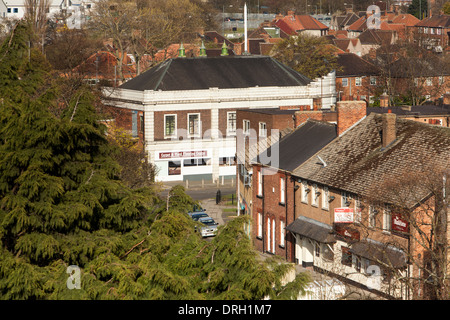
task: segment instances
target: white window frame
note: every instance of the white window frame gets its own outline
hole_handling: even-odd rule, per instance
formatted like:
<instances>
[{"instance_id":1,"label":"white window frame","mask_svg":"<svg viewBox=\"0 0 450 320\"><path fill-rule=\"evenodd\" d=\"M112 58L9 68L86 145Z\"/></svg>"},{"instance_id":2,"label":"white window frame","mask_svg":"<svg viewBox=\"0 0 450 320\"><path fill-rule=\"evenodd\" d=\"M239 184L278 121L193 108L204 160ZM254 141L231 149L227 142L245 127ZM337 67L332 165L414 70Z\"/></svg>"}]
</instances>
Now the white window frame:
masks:
<instances>
[{"instance_id":1,"label":"white window frame","mask_svg":"<svg viewBox=\"0 0 450 320\"><path fill-rule=\"evenodd\" d=\"M259 137L267 137L267 127L266 122L259 122Z\"/></svg>"},{"instance_id":2,"label":"white window frame","mask_svg":"<svg viewBox=\"0 0 450 320\"><path fill-rule=\"evenodd\" d=\"M370 79L370 85L375 86L377 82L377 78L375 76L371 76Z\"/></svg>"},{"instance_id":3,"label":"white window frame","mask_svg":"<svg viewBox=\"0 0 450 320\"><path fill-rule=\"evenodd\" d=\"M307 191L308 187L308 183L306 181L302 181L301 186L301 202L306 203L307 205L308 201L308 195L309 191Z\"/></svg>"},{"instance_id":4,"label":"white window frame","mask_svg":"<svg viewBox=\"0 0 450 320\"><path fill-rule=\"evenodd\" d=\"M171 138L176 137L177 133L177 114L164 114L164 138ZM175 122L174 125L174 130L173 134L167 134L167 117L174 117Z\"/></svg>"},{"instance_id":5,"label":"white window frame","mask_svg":"<svg viewBox=\"0 0 450 320\"><path fill-rule=\"evenodd\" d=\"M258 230L257 237L262 237L262 232L263 222L263 218L262 213L258 212Z\"/></svg>"},{"instance_id":6,"label":"white window frame","mask_svg":"<svg viewBox=\"0 0 450 320\"><path fill-rule=\"evenodd\" d=\"M357 223L361 223L362 221L362 214L361 203L360 199L355 199L354 202L354 221Z\"/></svg>"},{"instance_id":7,"label":"white window frame","mask_svg":"<svg viewBox=\"0 0 450 320\"><path fill-rule=\"evenodd\" d=\"M234 135L236 134L237 116L236 111L230 111L228 112L227 113L227 135ZM234 115L234 126L230 125L231 121L230 120L230 116L233 115Z\"/></svg>"},{"instance_id":8,"label":"white window frame","mask_svg":"<svg viewBox=\"0 0 450 320\"><path fill-rule=\"evenodd\" d=\"M356 77L355 80L355 86L361 86L362 84L362 77Z\"/></svg>"},{"instance_id":9,"label":"white window frame","mask_svg":"<svg viewBox=\"0 0 450 320\"><path fill-rule=\"evenodd\" d=\"M383 232L387 232L390 233L392 229L392 225L391 210L388 206L385 206L383 212Z\"/></svg>"},{"instance_id":10,"label":"white window frame","mask_svg":"<svg viewBox=\"0 0 450 320\"><path fill-rule=\"evenodd\" d=\"M376 225L376 208L373 206L369 206L368 213L368 227L370 228L374 228Z\"/></svg>"},{"instance_id":11,"label":"white window frame","mask_svg":"<svg viewBox=\"0 0 450 320\"><path fill-rule=\"evenodd\" d=\"M280 177L280 203L285 204L285 179L284 177Z\"/></svg>"},{"instance_id":12,"label":"white window frame","mask_svg":"<svg viewBox=\"0 0 450 320\"><path fill-rule=\"evenodd\" d=\"M188 113L187 116L187 125L188 137L200 137L201 131L201 114L199 113ZM196 127L197 125L197 132L195 132L195 124L194 127L194 133L191 133L190 119L190 116L193 116L196 115L198 116Z\"/></svg>"},{"instance_id":13,"label":"white window frame","mask_svg":"<svg viewBox=\"0 0 450 320\"><path fill-rule=\"evenodd\" d=\"M245 119L243 121L243 133L247 135L250 134L250 121Z\"/></svg>"},{"instance_id":14,"label":"white window frame","mask_svg":"<svg viewBox=\"0 0 450 320\"><path fill-rule=\"evenodd\" d=\"M342 86L344 87L348 87L348 78L342 78ZM345 83L344 85L344 81L345 79Z\"/></svg>"},{"instance_id":15,"label":"white window frame","mask_svg":"<svg viewBox=\"0 0 450 320\"><path fill-rule=\"evenodd\" d=\"M258 186L258 196L262 196L262 176L261 171L260 169L257 173L257 178L258 182L257 180Z\"/></svg>"},{"instance_id":16,"label":"white window frame","mask_svg":"<svg viewBox=\"0 0 450 320\"><path fill-rule=\"evenodd\" d=\"M345 204L348 202L350 203L350 196L347 192L343 191L341 193L341 207L348 207L350 206Z\"/></svg>"},{"instance_id":17,"label":"white window frame","mask_svg":"<svg viewBox=\"0 0 450 320\"><path fill-rule=\"evenodd\" d=\"M280 246L283 247L285 246L285 236L284 232L285 228L285 222L282 220L280 220L280 228L279 232L280 236Z\"/></svg>"},{"instance_id":18,"label":"white window frame","mask_svg":"<svg viewBox=\"0 0 450 320\"><path fill-rule=\"evenodd\" d=\"M329 190L327 186L323 186L322 191L322 209L330 210L329 209Z\"/></svg>"},{"instance_id":19,"label":"white window frame","mask_svg":"<svg viewBox=\"0 0 450 320\"><path fill-rule=\"evenodd\" d=\"M313 184L312 188L311 205L314 206L318 206L319 204L319 197L318 192L320 195L318 186L317 184Z\"/></svg>"}]
</instances>

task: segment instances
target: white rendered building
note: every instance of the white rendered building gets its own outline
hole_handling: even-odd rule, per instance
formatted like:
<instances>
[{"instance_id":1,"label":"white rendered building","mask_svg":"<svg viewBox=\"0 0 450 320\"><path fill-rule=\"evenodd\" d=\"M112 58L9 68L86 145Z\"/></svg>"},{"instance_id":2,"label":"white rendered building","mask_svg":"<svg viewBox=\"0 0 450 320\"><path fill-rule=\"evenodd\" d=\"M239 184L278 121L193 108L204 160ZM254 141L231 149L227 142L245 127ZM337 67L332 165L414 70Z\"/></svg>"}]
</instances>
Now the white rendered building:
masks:
<instances>
[{"instance_id":1,"label":"white rendered building","mask_svg":"<svg viewBox=\"0 0 450 320\"><path fill-rule=\"evenodd\" d=\"M269 56L232 56L184 58L170 59L112 90L104 89L104 103L116 109L127 109L133 112L134 119L130 119L136 125L137 114L141 115L143 138L146 151L158 170L156 179L160 181L209 180L236 178L236 110L242 108L273 108L312 105L319 101L323 109L328 109L336 103L335 88L335 72L313 81L270 57Z\"/></svg>"}]
</instances>

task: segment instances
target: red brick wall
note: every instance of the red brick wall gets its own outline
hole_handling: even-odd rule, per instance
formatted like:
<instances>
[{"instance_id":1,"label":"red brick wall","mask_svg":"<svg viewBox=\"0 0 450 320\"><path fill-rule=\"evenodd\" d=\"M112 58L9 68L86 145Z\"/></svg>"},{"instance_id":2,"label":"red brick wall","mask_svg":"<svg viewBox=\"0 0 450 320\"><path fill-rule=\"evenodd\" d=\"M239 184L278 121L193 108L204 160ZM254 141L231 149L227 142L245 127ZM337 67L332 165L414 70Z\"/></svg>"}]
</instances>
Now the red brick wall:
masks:
<instances>
[{"instance_id":1,"label":"red brick wall","mask_svg":"<svg viewBox=\"0 0 450 320\"><path fill-rule=\"evenodd\" d=\"M104 105L103 110L103 116L105 120L114 120L116 126L124 129L130 132L131 135L132 129L132 112L136 110L134 110ZM140 145L143 145L144 139L143 123L141 123L141 117L145 114L141 111L138 111L137 120L138 137Z\"/></svg>"},{"instance_id":2,"label":"red brick wall","mask_svg":"<svg viewBox=\"0 0 450 320\"><path fill-rule=\"evenodd\" d=\"M293 188L294 184L291 180L290 175L280 171L273 171L272 174L262 174L261 177L263 180L263 190L262 197L258 196L258 176L257 172L262 168L258 166L254 166L253 171L253 201L252 221L253 220L252 236L256 250L263 252L268 252L268 242L267 228L268 218L275 221L275 244L273 253L271 244L270 253L280 256L290 261L294 261L294 248L292 239L290 233L286 234L286 230L281 230L281 221L284 221L284 228L294 221L294 211ZM285 184L285 199L284 204L280 203L281 197L280 178L284 178ZM262 237L258 237L258 214L263 213L263 220ZM284 237L284 246L281 246L281 237ZM270 240L272 244L273 233L271 231L270 236Z\"/></svg>"},{"instance_id":3,"label":"red brick wall","mask_svg":"<svg viewBox=\"0 0 450 320\"><path fill-rule=\"evenodd\" d=\"M366 116L366 103L363 101L341 101L337 103L337 121L338 125L337 130L337 134L339 135L349 128L354 124L365 116Z\"/></svg>"}]
</instances>

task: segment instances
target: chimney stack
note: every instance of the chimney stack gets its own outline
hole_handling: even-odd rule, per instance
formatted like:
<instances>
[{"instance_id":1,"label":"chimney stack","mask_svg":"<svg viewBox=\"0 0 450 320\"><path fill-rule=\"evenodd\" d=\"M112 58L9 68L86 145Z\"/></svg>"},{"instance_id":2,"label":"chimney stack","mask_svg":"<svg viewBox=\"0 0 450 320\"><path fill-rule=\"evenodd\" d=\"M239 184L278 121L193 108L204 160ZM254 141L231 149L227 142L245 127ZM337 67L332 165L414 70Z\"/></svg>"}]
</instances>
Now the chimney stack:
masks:
<instances>
[{"instance_id":1,"label":"chimney stack","mask_svg":"<svg viewBox=\"0 0 450 320\"><path fill-rule=\"evenodd\" d=\"M393 113L386 113L382 114L382 148L385 148L393 142L396 138L396 115Z\"/></svg>"},{"instance_id":2,"label":"chimney stack","mask_svg":"<svg viewBox=\"0 0 450 320\"><path fill-rule=\"evenodd\" d=\"M339 101L337 104L337 131L338 137L357 122L366 116L366 101Z\"/></svg>"}]
</instances>

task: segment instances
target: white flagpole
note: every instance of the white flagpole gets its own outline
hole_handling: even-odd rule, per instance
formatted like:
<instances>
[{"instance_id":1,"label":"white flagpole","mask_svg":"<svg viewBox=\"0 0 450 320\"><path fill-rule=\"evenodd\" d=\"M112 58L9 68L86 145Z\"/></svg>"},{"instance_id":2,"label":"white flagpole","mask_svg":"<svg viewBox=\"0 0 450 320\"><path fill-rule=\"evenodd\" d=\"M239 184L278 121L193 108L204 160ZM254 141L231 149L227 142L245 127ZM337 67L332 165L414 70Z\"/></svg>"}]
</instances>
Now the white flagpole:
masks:
<instances>
[{"instance_id":1,"label":"white flagpole","mask_svg":"<svg viewBox=\"0 0 450 320\"><path fill-rule=\"evenodd\" d=\"M244 53L247 53L248 50L247 49L248 44L247 43L247 6L245 2L244 7Z\"/></svg>"}]
</instances>

